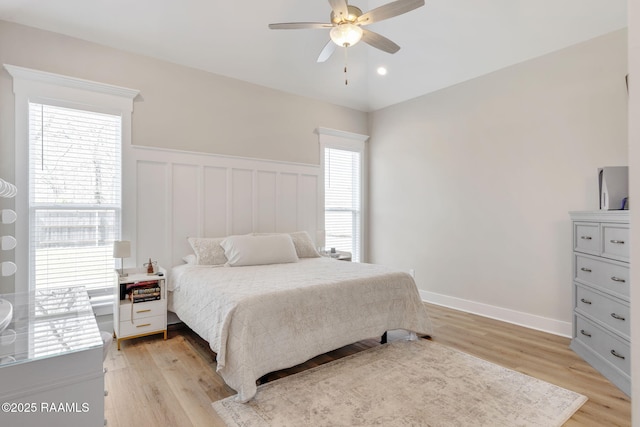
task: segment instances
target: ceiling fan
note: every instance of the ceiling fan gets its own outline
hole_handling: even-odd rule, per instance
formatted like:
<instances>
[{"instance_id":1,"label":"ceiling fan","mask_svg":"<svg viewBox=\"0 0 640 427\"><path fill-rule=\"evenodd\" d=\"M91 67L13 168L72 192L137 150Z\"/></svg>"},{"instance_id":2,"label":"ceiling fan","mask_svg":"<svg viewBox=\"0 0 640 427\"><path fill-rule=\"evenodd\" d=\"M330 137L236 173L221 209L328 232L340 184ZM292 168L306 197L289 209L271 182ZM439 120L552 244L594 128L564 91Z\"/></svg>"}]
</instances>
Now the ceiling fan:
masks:
<instances>
[{"instance_id":1,"label":"ceiling fan","mask_svg":"<svg viewBox=\"0 0 640 427\"><path fill-rule=\"evenodd\" d=\"M425 0L397 0L364 13L358 7L348 4L346 0L328 0L332 10L330 17L330 23L306 22L282 23L269 24L269 29L330 29L330 40L322 50L316 62L324 62L332 55L337 46L351 47L361 40L378 49L393 54L399 50L400 46L387 38L375 32L361 28L364 26L406 13L424 5Z\"/></svg>"}]
</instances>

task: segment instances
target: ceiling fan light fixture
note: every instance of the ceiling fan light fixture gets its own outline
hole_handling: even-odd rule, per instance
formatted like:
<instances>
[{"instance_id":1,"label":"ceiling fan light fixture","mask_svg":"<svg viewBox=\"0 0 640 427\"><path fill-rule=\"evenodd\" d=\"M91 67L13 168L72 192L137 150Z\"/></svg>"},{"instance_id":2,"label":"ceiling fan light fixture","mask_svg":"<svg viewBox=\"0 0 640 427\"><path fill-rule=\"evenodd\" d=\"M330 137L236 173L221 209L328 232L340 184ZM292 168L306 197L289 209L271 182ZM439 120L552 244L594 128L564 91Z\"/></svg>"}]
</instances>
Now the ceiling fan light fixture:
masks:
<instances>
[{"instance_id":1,"label":"ceiling fan light fixture","mask_svg":"<svg viewBox=\"0 0 640 427\"><path fill-rule=\"evenodd\" d=\"M354 45L358 43L361 39L363 34L363 30L357 25L349 23L343 23L333 27L330 32L330 37L333 42L339 46L349 47Z\"/></svg>"}]
</instances>

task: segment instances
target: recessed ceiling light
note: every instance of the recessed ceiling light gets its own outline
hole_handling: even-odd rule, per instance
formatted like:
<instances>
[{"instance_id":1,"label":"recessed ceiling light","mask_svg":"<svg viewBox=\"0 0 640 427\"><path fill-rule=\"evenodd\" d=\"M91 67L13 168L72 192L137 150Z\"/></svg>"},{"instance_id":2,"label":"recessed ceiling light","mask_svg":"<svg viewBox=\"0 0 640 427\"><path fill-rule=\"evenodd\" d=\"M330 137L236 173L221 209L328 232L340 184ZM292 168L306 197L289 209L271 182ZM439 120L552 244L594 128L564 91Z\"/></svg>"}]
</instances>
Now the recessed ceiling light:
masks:
<instances>
[{"instance_id":1,"label":"recessed ceiling light","mask_svg":"<svg viewBox=\"0 0 640 427\"><path fill-rule=\"evenodd\" d=\"M377 73L382 76L386 75L387 73L387 69L384 67L382 66L377 68Z\"/></svg>"}]
</instances>

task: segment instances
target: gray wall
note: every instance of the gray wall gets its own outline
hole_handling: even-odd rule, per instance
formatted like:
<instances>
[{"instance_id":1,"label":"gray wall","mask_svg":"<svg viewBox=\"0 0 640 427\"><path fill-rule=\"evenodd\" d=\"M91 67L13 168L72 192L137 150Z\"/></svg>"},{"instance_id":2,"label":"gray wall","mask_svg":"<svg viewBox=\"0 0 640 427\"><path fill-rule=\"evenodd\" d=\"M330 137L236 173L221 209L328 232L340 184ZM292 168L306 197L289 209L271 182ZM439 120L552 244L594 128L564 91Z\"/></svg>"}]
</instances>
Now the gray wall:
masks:
<instances>
[{"instance_id":1,"label":"gray wall","mask_svg":"<svg viewBox=\"0 0 640 427\"><path fill-rule=\"evenodd\" d=\"M598 209L597 168L604 165L627 165L627 95L624 78L627 71L627 30L622 30L373 113L370 118L370 257L373 262L392 265L406 270L415 269L416 280L423 296L499 318L509 317L509 310L530 315L523 323L568 334L571 319L571 228L567 211Z\"/></svg>"}]
</instances>

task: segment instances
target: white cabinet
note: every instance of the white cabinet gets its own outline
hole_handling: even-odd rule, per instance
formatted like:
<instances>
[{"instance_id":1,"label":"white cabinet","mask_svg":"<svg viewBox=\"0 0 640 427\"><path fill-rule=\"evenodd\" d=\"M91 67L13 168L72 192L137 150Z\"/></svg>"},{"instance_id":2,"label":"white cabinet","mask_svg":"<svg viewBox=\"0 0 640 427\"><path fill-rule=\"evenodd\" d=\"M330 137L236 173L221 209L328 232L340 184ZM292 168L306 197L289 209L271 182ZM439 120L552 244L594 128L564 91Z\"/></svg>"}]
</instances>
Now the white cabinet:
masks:
<instances>
[{"instance_id":1,"label":"white cabinet","mask_svg":"<svg viewBox=\"0 0 640 427\"><path fill-rule=\"evenodd\" d=\"M592 212L571 212L573 228L573 300L574 304L572 349L629 396L631 392L630 367L630 290L631 286L629 264L629 211L594 211Z\"/></svg>"},{"instance_id":2,"label":"white cabinet","mask_svg":"<svg viewBox=\"0 0 640 427\"><path fill-rule=\"evenodd\" d=\"M103 351L102 341L86 291L81 287L73 287L19 294L2 295L3 299L10 300L14 308L12 321L4 332L11 331L10 335L4 334L0 340L0 401L3 405L0 414L0 426L49 427L88 427L104 425L104 396Z\"/></svg>"},{"instance_id":3,"label":"white cabinet","mask_svg":"<svg viewBox=\"0 0 640 427\"><path fill-rule=\"evenodd\" d=\"M156 274L150 275L140 269L125 269L126 277L120 277L117 270L114 274L116 285L116 292L114 312L114 331L118 350L120 350L120 341L155 334L163 333L165 341L167 337L167 317L166 272L163 268L158 268ZM142 302L132 302L131 291L144 286L136 286L145 283L150 283L147 290L153 290L156 285L160 288L158 299ZM143 299L145 294L141 292Z\"/></svg>"}]
</instances>

